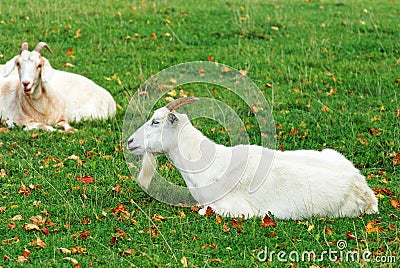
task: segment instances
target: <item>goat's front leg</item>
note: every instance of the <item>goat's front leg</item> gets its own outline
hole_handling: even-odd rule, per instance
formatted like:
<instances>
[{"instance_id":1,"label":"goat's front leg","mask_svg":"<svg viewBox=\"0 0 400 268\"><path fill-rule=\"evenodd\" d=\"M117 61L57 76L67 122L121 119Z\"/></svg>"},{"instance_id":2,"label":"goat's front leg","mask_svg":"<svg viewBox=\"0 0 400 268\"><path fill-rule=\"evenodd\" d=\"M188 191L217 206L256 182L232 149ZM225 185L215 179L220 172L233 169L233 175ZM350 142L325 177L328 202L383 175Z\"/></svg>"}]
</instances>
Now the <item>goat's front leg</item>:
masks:
<instances>
[{"instance_id":1,"label":"goat's front leg","mask_svg":"<svg viewBox=\"0 0 400 268\"><path fill-rule=\"evenodd\" d=\"M42 123L34 122L30 122L25 125L24 131L29 131L35 129L40 129L48 131L55 131L56 129L51 126Z\"/></svg>"},{"instance_id":2,"label":"goat's front leg","mask_svg":"<svg viewBox=\"0 0 400 268\"><path fill-rule=\"evenodd\" d=\"M14 121L11 119L7 119L5 122L6 126L9 128L14 128L15 126Z\"/></svg>"},{"instance_id":3,"label":"goat's front leg","mask_svg":"<svg viewBox=\"0 0 400 268\"><path fill-rule=\"evenodd\" d=\"M69 125L69 123L65 120L63 120L59 122L56 125L56 126L61 128L62 131L69 132L76 132L77 130Z\"/></svg>"}]
</instances>

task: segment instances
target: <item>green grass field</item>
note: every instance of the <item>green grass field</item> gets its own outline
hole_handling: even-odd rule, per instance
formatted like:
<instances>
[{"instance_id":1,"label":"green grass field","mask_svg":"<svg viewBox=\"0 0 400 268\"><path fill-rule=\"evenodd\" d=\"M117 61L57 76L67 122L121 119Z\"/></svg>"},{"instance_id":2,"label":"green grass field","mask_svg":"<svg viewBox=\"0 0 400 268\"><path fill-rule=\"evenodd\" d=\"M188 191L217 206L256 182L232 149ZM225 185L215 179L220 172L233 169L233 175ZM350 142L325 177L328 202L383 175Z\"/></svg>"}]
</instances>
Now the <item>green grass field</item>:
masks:
<instances>
[{"instance_id":1,"label":"green grass field","mask_svg":"<svg viewBox=\"0 0 400 268\"><path fill-rule=\"evenodd\" d=\"M8 131L0 127L0 267L232 267L347 267L370 266L398 267L400 262L400 241L399 237L400 197L400 104L398 93L400 89L400 1L175 1L37 1L9 0L0 2L0 65L19 53L21 43L27 41L32 49L40 40L48 43L55 55L43 52L54 68L84 75L111 92L119 106L116 117L108 120L72 124L80 131L66 134L38 131L24 132L21 126ZM184 62L208 60L222 63L247 72L247 76L262 90L273 111L276 127L277 147L285 150L334 148L343 154L359 168L379 197L380 214L341 219L313 218L295 222L276 220L276 227L261 227L261 217L247 220L200 216L189 208L170 206L152 199L137 184L127 168L121 143L123 120L130 98L144 81L165 68ZM229 104L250 125L252 116L249 107L242 106L229 91L212 86L188 85L180 88L190 95L214 97ZM225 133L214 129L219 126L207 120L198 120L195 126L218 143L229 143ZM177 183L184 183L176 170L170 170L166 159L160 159L160 172ZM345 259L346 252L361 254L366 251L371 252L370 261ZM323 252L338 251L337 241L348 243L345 249L331 258ZM270 260L258 260L264 248L275 252ZM315 251L315 260L301 261L301 253ZM258 143L257 132L250 129L251 142ZM86 185L78 178L94 179Z\"/></svg>"}]
</instances>

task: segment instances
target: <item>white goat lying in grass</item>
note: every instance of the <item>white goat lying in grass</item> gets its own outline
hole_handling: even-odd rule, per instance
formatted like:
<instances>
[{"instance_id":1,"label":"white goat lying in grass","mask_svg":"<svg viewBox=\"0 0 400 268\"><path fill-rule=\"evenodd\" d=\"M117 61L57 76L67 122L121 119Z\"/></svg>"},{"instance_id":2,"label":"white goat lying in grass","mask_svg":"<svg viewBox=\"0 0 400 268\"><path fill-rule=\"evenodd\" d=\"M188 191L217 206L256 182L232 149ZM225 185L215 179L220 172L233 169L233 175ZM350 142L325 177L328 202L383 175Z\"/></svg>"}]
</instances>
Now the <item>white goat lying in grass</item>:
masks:
<instances>
[{"instance_id":1,"label":"white goat lying in grass","mask_svg":"<svg viewBox=\"0 0 400 268\"><path fill-rule=\"evenodd\" d=\"M217 213L226 216L239 217L243 214L247 217L260 216L270 213L281 219L300 219L314 216L329 217L357 216L363 213L378 213L378 202L373 192L368 186L364 177L343 155L329 148L320 152L311 150L288 151L282 152L254 145L239 145L231 148L216 144L203 135L200 131L194 128L185 114L179 114L174 110L181 106L199 100L195 98L190 97L176 100L155 111L153 116L128 139L128 148L132 154L144 154L141 172L138 177L138 182L147 189L156 168L154 155L165 153L178 168L195 200L203 207L199 213L204 214L208 205Z\"/></svg>"},{"instance_id":2,"label":"white goat lying in grass","mask_svg":"<svg viewBox=\"0 0 400 268\"><path fill-rule=\"evenodd\" d=\"M55 90L48 83L52 76L52 70L48 62L40 54L44 47L51 51L45 43L39 43L33 52L29 52L27 43L23 43L20 55L15 57L5 65L4 70L7 76L13 71L14 67L10 68L10 65L18 65L19 77L15 75L0 80L0 118L5 121L9 127L13 127L15 123L19 125L25 125L27 130L38 128L50 131L56 130L52 126L59 126L66 131L73 131L74 129L69 125L67 120L64 115L64 103Z\"/></svg>"},{"instance_id":3,"label":"white goat lying in grass","mask_svg":"<svg viewBox=\"0 0 400 268\"><path fill-rule=\"evenodd\" d=\"M45 48L52 52L46 43L42 42L36 46L35 51L29 52L27 43L22 44L21 53L6 63L4 67L4 77L9 76L17 66L20 81L16 81L14 74L8 79L0 80L0 115L2 119L6 119L10 127L15 123L19 125L27 125L26 129L30 129L39 127L48 130L54 130L53 125L59 124L64 130L74 130L68 125L68 121L79 121L83 119L104 119L114 115L116 111L116 104L110 93L85 77L72 73L55 70L52 68L48 60L41 56L42 49Z\"/></svg>"}]
</instances>

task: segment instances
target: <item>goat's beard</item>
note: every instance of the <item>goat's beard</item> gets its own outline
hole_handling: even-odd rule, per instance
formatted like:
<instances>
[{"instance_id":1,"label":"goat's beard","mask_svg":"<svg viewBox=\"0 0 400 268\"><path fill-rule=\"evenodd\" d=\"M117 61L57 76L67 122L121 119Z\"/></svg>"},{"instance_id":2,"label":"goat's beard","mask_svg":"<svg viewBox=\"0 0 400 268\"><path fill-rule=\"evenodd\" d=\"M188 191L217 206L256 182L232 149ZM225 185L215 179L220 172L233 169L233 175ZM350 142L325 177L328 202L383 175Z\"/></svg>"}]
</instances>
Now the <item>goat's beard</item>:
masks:
<instances>
[{"instance_id":1,"label":"goat's beard","mask_svg":"<svg viewBox=\"0 0 400 268\"><path fill-rule=\"evenodd\" d=\"M137 180L140 185L146 189L148 189L151 181L154 175L156 167L156 160L155 155L151 153L146 152L143 154L142 165L142 166L139 174Z\"/></svg>"}]
</instances>

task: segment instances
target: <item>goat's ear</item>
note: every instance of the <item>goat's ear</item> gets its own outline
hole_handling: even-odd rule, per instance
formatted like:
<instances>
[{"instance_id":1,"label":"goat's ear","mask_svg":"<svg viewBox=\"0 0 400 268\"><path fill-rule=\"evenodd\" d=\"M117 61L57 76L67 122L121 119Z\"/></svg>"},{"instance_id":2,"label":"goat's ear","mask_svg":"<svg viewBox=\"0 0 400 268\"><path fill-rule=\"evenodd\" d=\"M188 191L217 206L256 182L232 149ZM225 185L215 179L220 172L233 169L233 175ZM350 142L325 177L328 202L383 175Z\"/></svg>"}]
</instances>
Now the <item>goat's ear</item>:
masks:
<instances>
[{"instance_id":1,"label":"goat's ear","mask_svg":"<svg viewBox=\"0 0 400 268\"><path fill-rule=\"evenodd\" d=\"M6 77L10 75L14 69L16 64L16 60L19 55L18 55L14 57L5 64L3 76Z\"/></svg>"},{"instance_id":2,"label":"goat's ear","mask_svg":"<svg viewBox=\"0 0 400 268\"><path fill-rule=\"evenodd\" d=\"M169 113L167 119L168 117L168 121L172 124L174 124L174 123L179 121L179 120L176 116L175 114L171 113Z\"/></svg>"},{"instance_id":3,"label":"goat's ear","mask_svg":"<svg viewBox=\"0 0 400 268\"><path fill-rule=\"evenodd\" d=\"M41 76L43 81L48 83L49 82L50 82L53 77L54 71L54 70L51 66L48 60L44 58L42 58L43 60L42 72Z\"/></svg>"}]
</instances>

